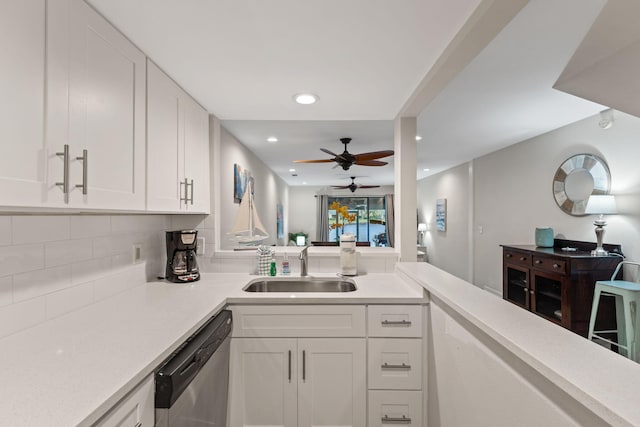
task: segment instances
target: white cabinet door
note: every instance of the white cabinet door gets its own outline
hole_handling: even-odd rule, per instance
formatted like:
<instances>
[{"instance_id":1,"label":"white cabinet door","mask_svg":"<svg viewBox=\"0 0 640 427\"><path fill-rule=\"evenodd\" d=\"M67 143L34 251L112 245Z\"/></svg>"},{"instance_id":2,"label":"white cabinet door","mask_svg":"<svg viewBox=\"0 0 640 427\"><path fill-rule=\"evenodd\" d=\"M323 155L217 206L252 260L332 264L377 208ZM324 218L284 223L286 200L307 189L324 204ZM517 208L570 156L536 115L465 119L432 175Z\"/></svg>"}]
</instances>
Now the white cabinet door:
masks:
<instances>
[{"instance_id":1,"label":"white cabinet door","mask_svg":"<svg viewBox=\"0 0 640 427\"><path fill-rule=\"evenodd\" d=\"M51 94L48 100L54 119L50 130L51 144L68 144L70 152L68 206L75 207L110 209L143 210L145 206L145 108L146 56L117 30L82 0L56 1L49 16L48 31L51 48L48 53ZM81 160L85 149L88 158Z\"/></svg>"},{"instance_id":2,"label":"white cabinet door","mask_svg":"<svg viewBox=\"0 0 640 427\"><path fill-rule=\"evenodd\" d=\"M210 213L209 152L209 130L208 113L185 92L152 61L148 61L147 84L147 209L154 211L179 212L184 211Z\"/></svg>"},{"instance_id":3,"label":"white cabinet door","mask_svg":"<svg viewBox=\"0 0 640 427\"><path fill-rule=\"evenodd\" d=\"M184 196L184 189L181 183L184 177L184 141L182 137L183 129L180 104L181 90L169 77L152 62L148 60L147 72L147 210L157 211L179 212L183 203L180 199Z\"/></svg>"},{"instance_id":4,"label":"white cabinet door","mask_svg":"<svg viewBox=\"0 0 640 427\"><path fill-rule=\"evenodd\" d=\"M184 152L185 166L185 177L189 185L189 200L186 204L186 210L191 212L210 213L210 184L209 161L209 127L208 112L188 96L185 96L184 107L184 140L185 154Z\"/></svg>"},{"instance_id":5,"label":"white cabinet door","mask_svg":"<svg viewBox=\"0 0 640 427\"><path fill-rule=\"evenodd\" d=\"M366 348L365 339L327 338L298 339L299 374L298 423L299 427L324 426L366 426L366 395L367 391L366 378Z\"/></svg>"},{"instance_id":6,"label":"white cabinet door","mask_svg":"<svg viewBox=\"0 0 640 427\"><path fill-rule=\"evenodd\" d=\"M96 427L153 426L155 421L154 395L155 391L153 374L147 378L119 403L113 408L100 420L95 425Z\"/></svg>"},{"instance_id":7,"label":"white cabinet door","mask_svg":"<svg viewBox=\"0 0 640 427\"><path fill-rule=\"evenodd\" d=\"M234 338L231 343L229 400L229 414L228 426L233 427L256 426L268 426L297 427L297 400L296 339L254 339Z\"/></svg>"},{"instance_id":8,"label":"white cabinet door","mask_svg":"<svg viewBox=\"0 0 640 427\"><path fill-rule=\"evenodd\" d=\"M0 189L1 198L0 204L6 206L37 206L41 204L46 186L45 162L46 156L45 141L43 137L44 116L45 64L45 0L15 0L0 2L0 56L2 60L0 71Z\"/></svg>"}]
</instances>

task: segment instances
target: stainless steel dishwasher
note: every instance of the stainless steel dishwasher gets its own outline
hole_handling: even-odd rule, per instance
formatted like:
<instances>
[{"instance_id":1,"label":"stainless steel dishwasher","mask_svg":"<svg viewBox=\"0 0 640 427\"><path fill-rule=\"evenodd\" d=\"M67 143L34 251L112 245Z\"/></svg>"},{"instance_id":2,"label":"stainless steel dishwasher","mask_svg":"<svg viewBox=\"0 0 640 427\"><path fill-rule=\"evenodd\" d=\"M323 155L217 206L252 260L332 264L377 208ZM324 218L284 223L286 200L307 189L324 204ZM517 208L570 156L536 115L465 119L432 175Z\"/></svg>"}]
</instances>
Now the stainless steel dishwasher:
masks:
<instances>
[{"instance_id":1,"label":"stainless steel dishwasher","mask_svg":"<svg viewBox=\"0 0 640 427\"><path fill-rule=\"evenodd\" d=\"M224 310L210 320L197 331L157 368L155 378L156 384L155 403L156 427L226 427L226 419L229 373L229 360L230 334L232 326L231 311Z\"/></svg>"}]
</instances>

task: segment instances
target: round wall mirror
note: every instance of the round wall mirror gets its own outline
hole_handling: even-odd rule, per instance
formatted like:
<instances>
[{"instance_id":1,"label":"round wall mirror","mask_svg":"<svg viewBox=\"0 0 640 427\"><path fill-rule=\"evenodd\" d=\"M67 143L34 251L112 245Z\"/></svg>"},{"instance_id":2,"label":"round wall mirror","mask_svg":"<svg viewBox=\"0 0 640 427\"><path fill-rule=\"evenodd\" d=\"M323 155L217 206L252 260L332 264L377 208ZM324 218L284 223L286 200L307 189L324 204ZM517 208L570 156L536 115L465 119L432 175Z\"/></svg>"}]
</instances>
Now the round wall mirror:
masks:
<instances>
[{"instance_id":1,"label":"round wall mirror","mask_svg":"<svg viewBox=\"0 0 640 427\"><path fill-rule=\"evenodd\" d=\"M553 184L553 192L555 200L560 209L568 214L576 216L580 216L584 215L589 196L594 195L604 195L609 193L611 180L609 168L604 160L592 154L579 154L571 157L562 163L555 173Z\"/></svg>"}]
</instances>

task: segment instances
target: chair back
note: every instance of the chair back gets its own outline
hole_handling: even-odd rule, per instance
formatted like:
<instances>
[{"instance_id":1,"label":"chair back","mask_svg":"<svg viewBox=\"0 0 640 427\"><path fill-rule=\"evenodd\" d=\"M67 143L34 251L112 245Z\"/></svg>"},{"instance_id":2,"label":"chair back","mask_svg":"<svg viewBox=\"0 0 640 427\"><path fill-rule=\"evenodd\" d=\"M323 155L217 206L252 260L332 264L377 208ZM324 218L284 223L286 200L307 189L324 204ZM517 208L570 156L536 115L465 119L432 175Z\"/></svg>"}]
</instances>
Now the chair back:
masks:
<instances>
[{"instance_id":1,"label":"chair back","mask_svg":"<svg viewBox=\"0 0 640 427\"><path fill-rule=\"evenodd\" d=\"M617 266L611 278L612 282L616 278L621 268L625 265L633 265L637 267L638 267L638 271L640 271L640 263L636 262L628 261L621 261ZM633 279L635 280L627 280L629 281L640 282L640 273L639 275L637 271L634 278Z\"/></svg>"}]
</instances>

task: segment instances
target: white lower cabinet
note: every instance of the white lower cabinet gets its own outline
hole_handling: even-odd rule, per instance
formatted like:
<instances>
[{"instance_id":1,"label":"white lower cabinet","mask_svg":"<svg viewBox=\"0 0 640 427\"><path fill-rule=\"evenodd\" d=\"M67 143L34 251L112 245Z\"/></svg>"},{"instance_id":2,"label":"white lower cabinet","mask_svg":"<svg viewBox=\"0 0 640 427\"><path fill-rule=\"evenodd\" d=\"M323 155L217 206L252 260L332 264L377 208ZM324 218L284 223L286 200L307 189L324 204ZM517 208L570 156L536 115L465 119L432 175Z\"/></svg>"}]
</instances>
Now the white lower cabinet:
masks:
<instances>
[{"instance_id":1,"label":"white lower cabinet","mask_svg":"<svg viewBox=\"0 0 640 427\"><path fill-rule=\"evenodd\" d=\"M286 339L268 338L233 338L231 346L229 426L280 426L284 427L339 426L366 426L366 370L363 362L366 357L365 339L331 338Z\"/></svg>"},{"instance_id":2,"label":"white lower cabinet","mask_svg":"<svg viewBox=\"0 0 640 427\"><path fill-rule=\"evenodd\" d=\"M382 427L392 425L405 425L417 427L423 426L423 419L422 415L423 407L423 393L420 391L395 391L387 390L383 391L378 390L374 391L369 391L368 427Z\"/></svg>"},{"instance_id":3,"label":"white lower cabinet","mask_svg":"<svg viewBox=\"0 0 640 427\"><path fill-rule=\"evenodd\" d=\"M417 305L395 306L334 305L249 305L231 307L234 320L231 347L228 427L266 426L274 427L357 426L383 426L397 424L423 427L425 398L423 391L423 307Z\"/></svg>"},{"instance_id":4,"label":"white lower cabinet","mask_svg":"<svg viewBox=\"0 0 640 427\"><path fill-rule=\"evenodd\" d=\"M126 426L135 427L150 427L154 425L155 419L154 396L155 391L153 374L144 380L120 402L95 424L95 427L122 427Z\"/></svg>"}]
</instances>

